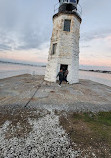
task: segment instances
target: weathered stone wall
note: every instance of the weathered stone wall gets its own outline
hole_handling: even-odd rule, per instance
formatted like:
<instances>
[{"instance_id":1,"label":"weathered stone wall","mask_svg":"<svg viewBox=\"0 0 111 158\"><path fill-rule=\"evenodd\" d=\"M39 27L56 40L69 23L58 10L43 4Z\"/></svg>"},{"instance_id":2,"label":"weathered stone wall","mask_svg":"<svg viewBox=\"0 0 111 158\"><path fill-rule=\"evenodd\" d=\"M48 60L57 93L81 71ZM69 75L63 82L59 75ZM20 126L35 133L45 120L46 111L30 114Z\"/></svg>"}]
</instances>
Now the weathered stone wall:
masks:
<instances>
[{"instance_id":1,"label":"weathered stone wall","mask_svg":"<svg viewBox=\"0 0 111 158\"><path fill-rule=\"evenodd\" d=\"M53 30L51 39L51 43L49 51L48 62L46 69L45 78L45 80L53 82L57 81L56 80L56 76L60 69L60 66L61 64L68 65L69 74L68 75L68 81L71 83L75 83L79 82L79 77L78 73L79 67L79 46L80 28L80 20L73 14L58 14L58 16L55 16L53 19ZM71 27L70 32L64 31L63 32L64 24L64 20L67 19L71 20ZM57 47L56 52L53 56L51 53L52 51L52 47L54 43L57 43Z\"/></svg>"}]
</instances>

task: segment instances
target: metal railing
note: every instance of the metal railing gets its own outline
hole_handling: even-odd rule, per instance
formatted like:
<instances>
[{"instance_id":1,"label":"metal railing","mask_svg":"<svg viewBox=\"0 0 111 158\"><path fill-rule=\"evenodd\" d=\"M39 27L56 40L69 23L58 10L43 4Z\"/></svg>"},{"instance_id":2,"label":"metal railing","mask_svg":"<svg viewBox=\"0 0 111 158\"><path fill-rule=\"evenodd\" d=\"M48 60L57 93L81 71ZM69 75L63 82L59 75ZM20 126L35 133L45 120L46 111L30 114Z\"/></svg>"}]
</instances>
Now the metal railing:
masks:
<instances>
[{"instance_id":1,"label":"metal railing","mask_svg":"<svg viewBox=\"0 0 111 158\"><path fill-rule=\"evenodd\" d=\"M78 4L77 7L77 12L80 16L81 18L82 14L82 8L80 4Z\"/></svg>"},{"instance_id":2,"label":"metal railing","mask_svg":"<svg viewBox=\"0 0 111 158\"><path fill-rule=\"evenodd\" d=\"M59 2L55 4L54 7L54 14L57 13L57 12L59 8Z\"/></svg>"},{"instance_id":3,"label":"metal railing","mask_svg":"<svg viewBox=\"0 0 111 158\"><path fill-rule=\"evenodd\" d=\"M78 13L81 18L82 14L82 8L80 4L77 5L77 10L73 10ZM54 13L55 15L58 11L60 5L59 1L58 3L54 5ZM68 3L70 2L65 2Z\"/></svg>"}]
</instances>

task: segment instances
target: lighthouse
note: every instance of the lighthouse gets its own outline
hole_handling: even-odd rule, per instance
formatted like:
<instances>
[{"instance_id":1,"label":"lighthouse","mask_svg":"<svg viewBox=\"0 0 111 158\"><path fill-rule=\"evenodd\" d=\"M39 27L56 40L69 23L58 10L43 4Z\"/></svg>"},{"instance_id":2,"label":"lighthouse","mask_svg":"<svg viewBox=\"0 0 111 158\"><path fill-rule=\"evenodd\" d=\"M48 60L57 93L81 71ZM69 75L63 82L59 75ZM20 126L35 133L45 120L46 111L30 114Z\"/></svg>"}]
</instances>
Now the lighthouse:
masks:
<instances>
[{"instance_id":1,"label":"lighthouse","mask_svg":"<svg viewBox=\"0 0 111 158\"><path fill-rule=\"evenodd\" d=\"M67 79L70 84L77 83L79 82L79 47L80 31L81 17L79 13L77 8L79 0L59 0L59 6L58 11L53 17L53 28L51 40L50 45L49 53L48 58L48 62L46 68L45 76L44 80L51 82L56 82L56 77L61 68L69 71L67 78Z\"/></svg>"}]
</instances>

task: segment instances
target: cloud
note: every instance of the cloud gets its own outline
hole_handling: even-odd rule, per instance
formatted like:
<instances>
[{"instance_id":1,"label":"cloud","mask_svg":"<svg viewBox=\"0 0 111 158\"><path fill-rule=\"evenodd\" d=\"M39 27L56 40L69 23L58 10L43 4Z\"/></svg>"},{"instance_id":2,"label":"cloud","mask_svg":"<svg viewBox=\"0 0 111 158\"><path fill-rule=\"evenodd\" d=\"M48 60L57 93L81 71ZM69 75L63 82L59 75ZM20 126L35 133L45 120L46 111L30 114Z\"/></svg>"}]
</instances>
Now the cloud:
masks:
<instances>
[{"instance_id":1,"label":"cloud","mask_svg":"<svg viewBox=\"0 0 111 158\"><path fill-rule=\"evenodd\" d=\"M100 13L101 15L102 16L107 15L108 17L108 13L110 10L111 1L101 0L103 1L99 0L95 1L87 0L80 0L80 4L82 8L82 11L83 17L86 16L90 16L90 18L93 14L93 18L96 18L94 19L99 18L100 18L99 15ZM104 18L103 16L102 18Z\"/></svg>"},{"instance_id":2,"label":"cloud","mask_svg":"<svg viewBox=\"0 0 111 158\"><path fill-rule=\"evenodd\" d=\"M11 50L11 47L7 45L3 44L0 44L0 51L9 50Z\"/></svg>"},{"instance_id":3,"label":"cloud","mask_svg":"<svg viewBox=\"0 0 111 158\"><path fill-rule=\"evenodd\" d=\"M24 27L24 29L20 31L16 32L17 31L12 31L8 32L4 30L0 30L0 50L25 50L32 49L37 48L35 49L40 49L41 45L42 45L48 41L49 41L49 36L45 30L42 31L41 32L39 28L34 29L31 27L27 28L29 27Z\"/></svg>"},{"instance_id":4,"label":"cloud","mask_svg":"<svg viewBox=\"0 0 111 158\"><path fill-rule=\"evenodd\" d=\"M25 50L37 48L38 50L40 46L41 47L42 44L50 40L51 32L51 30L50 32L52 26L50 22L50 25L48 22L49 18L51 23L51 19L47 14L41 13L45 7L40 8L37 1L35 0L29 1L23 0L25 1L20 0L6 0L2 1L0 0L0 44L0 50L8 50L6 49L15 50ZM47 22L46 20L47 18Z\"/></svg>"},{"instance_id":5,"label":"cloud","mask_svg":"<svg viewBox=\"0 0 111 158\"><path fill-rule=\"evenodd\" d=\"M110 47L111 49L111 35L110 35L105 38L105 39Z\"/></svg>"},{"instance_id":6,"label":"cloud","mask_svg":"<svg viewBox=\"0 0 111 158\"><path fill-rule=\"evenodd\" d=\"M111 35L111 29L103 30L105 29L101 29L99 30L95 30L88 32L81 33L81 37L80 40L81 42L85 42L99 39L104 39L111 36L108 35Z\"/></svg>"},{"instance_id":7,"label":"cloud","mask_svg":"<svg viewBox=\"0 0 111 158\"><path fill-rule=\"evenodd\" d=\"M41 47L41 45L45 44L48 40L49 42L49 35L47 31L45 30L49 29L47 27L43 29L39 28L39 26L38 26L35 28L34 28L30 26L29 28L27 27L25 31L24 29L22 36L20 38L20 42L21 40L23 44L20 45L20 47L19 45L17 49L19 50L22 49L40 49Z\"/></svg>"},{"instance_id":8,"label":"cloud","mask_svg":"<svg viewBox=\"0 0 111 158\"><path fill-rule=\"evenodd\" d=\"M89 45L82 45L79 47L84 48L89 48L91 46Z\"/></svg>"}]
</instances>

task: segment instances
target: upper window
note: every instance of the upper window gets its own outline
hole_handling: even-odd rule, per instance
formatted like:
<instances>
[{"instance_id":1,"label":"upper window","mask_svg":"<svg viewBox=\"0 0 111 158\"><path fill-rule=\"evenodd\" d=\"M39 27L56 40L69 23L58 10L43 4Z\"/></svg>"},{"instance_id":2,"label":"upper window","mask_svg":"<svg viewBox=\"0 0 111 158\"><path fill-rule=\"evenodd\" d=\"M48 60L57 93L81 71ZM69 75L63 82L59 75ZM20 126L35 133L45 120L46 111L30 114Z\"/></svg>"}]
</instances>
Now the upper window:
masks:
<instances>
[{"instance_id":1,"label":"upper window","mask_svg":"<svg viewBox=\"0 0 111 158\"><path fill-rule=\"evenodd\" d=\"M52 51L52 55L56 54L57 43L55 43L54 45L53 43Z\"/></svg>"},{"instance_id":2,"label":"upper window","mask_svg":"<svg viewBox=\"0 0 111 158\"><path fill-rule=\"evenodd\" d=\"M70 32L70 30L71 20L65 19L64 22L64 31L66 31Z\"/></svg>"}]
</instances>

